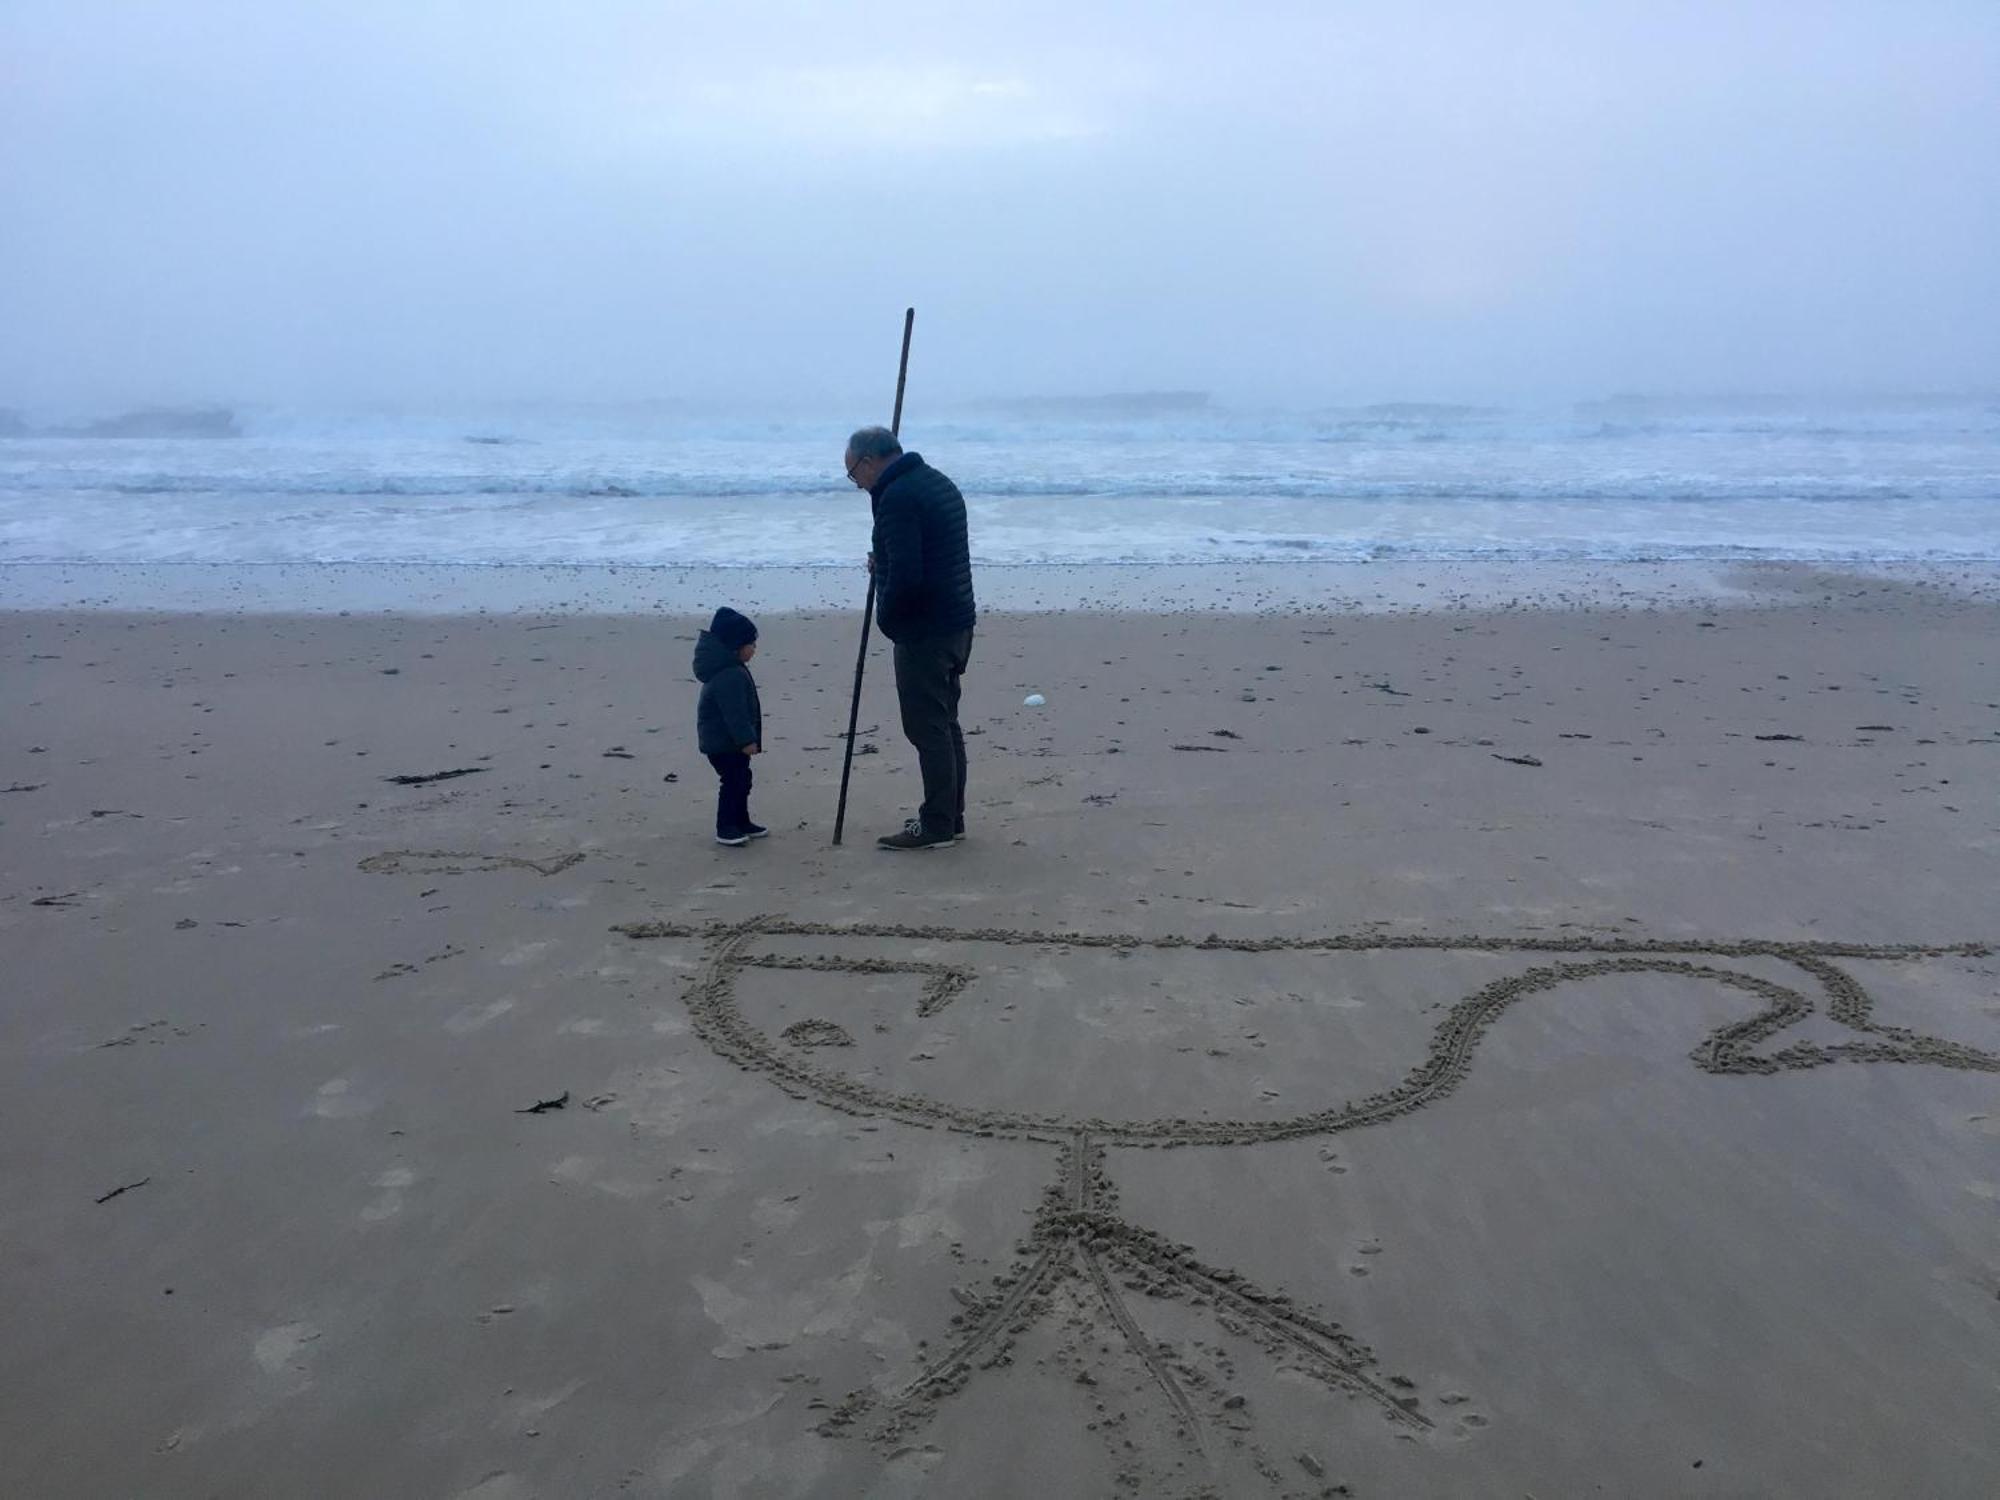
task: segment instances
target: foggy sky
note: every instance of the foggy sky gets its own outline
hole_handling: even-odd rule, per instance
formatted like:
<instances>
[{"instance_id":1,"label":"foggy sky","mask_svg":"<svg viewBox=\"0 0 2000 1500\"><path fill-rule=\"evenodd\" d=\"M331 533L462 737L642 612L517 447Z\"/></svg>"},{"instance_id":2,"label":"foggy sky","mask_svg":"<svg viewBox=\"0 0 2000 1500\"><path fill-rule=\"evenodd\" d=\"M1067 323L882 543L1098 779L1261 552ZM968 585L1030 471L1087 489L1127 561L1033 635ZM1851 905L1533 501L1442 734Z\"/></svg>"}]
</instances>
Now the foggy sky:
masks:
<instances>
[{"instance_id":1,"label":"foggy sky","mask_svg":"<svg viewBox=\"0 0 2000 1500\"><path fill-rule=\"evenodd\" d=\"M919 305L918 375L932 399L1188 387L1239 402L1564 399L1624 392L2000 389L2000 4L1970 3L1282 3L732 4L116 3L0 1L0 402L613 400L712 396L746 402L881 401L904 303Z\"/></svg>"}]
</instances>

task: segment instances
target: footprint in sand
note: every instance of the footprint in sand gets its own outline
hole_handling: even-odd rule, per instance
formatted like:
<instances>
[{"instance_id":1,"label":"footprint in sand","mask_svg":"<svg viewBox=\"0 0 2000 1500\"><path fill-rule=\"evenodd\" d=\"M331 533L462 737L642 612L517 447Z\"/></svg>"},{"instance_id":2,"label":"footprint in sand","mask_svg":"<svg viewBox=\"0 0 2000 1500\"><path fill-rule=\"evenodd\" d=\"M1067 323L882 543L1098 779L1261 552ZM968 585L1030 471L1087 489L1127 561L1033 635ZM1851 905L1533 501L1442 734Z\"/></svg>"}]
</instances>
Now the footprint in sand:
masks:
<instances>
[{"instance_id":1,"label":"footprint in sand","mask_svg":"<svg viewBox=\"0 0 2000 1500\"><path fill-rule=\"evenodd\" d=\"M503 1470L497 1470L484 1475L475 1485L457 1492L452 1500L531 1500L539 1492L522 1477Z\"/></svg>"},{"instance_id":2,"label":"footprint in sand","mask_svg":"<svg viewBox=\"0 0 2000 1500\"><path fill-rule=\"evenodd\" d=\"M599 1177L597 1160L582 1156L570 1156L554 1164L550 1171L551 1179L557 1182L589 1187L613 1197L630 1200L647 1197L659 1191L657 1182Z\"/></svg>"},{"instance_id":3,"label":"footprint in sand","mask_svg":"<svg viewBox=\"0 0 2000 1500\"><path fill-rule=\"evenodd\" d=\"M842 1273L807 1285L777 1290L760 1277L746 1276L752 1284L743 1288L698 1275L690 1278L706 1313L723 1337L709 1352L718 1359L735 1360L751 1353L782 1349L802 1338L831 1336L837 1341L850 1337L862 1320L861 1299L874 1265L872 1248Z\"/></svg>"},{"instance_id":4,"label":"footprint in sand","mask_svg":"<svg viewBox=\"0 0 2000 1500\"><path fill-rule=\"evenodd\" d=\"M255 1362L264 1374L300 1386L311 1384L307 1368L314 1344L322 1338L322 1331L309 1323L298 1322L277 1326L266 1330L255 1339L252 1352Z\"/></svg>"},{"instance_id":5,"label":"footprint in sand","mask_svg":"<svg viewBox=\"0 0 2000 1500\"><path fill-rule=\"evenodd\" d=\"M322 1118L332 1119L359 1116L373 1111L376 1107L375 1101L355 1091L350 1080L345 1078L335 1078L320 1086L308 1111Z\"/></svg>"},{"instance_id":6,"label":"footprint in sand","mask_svg":"<svg viewBox=\"0 0 2000 1500\"><path fill-rule=\"evenodd\" d=\"M395 1217L402 1212L404 1191L414 1185L418 1174L409 1168L398 1167L387 1170L377 1177L374 1185L383 1191L361 1210L360 1218L365 1223L380 1223Z\"/></svg>"},{"instance_id":7,"label":"footprint in sand","mask_svg":"<svg viewBox=\"0 0 2000 1500\"><path fill-rule=\"evenodd\" d=\"M566 1402L584 1388L588 1381L579 1377L570 1380L546 1394L535 1396L520 1396L515 1398L514 1404L517 1414L524 1418L540 1417Z\"/></svg>"},{"instance_id":8,"label":"footprint in sand","mask_svg":"<svg viewBox=\"0 0 2000 1500\"><path fill-rule=\"evenodd\" d=\"M458 1011L444 1022L444 1029L451 1034L462 1036L479 1030L513 1009L516 1002L511 998L503 998L484 1005L468 1006Z\"/></svg>"},{"instance_id":9,"label":"footprint in sand","mask_svg":"<svg viewBox=\"0 0 2000 1500\"><path fill-rule=\"evenodd\" d=\"M795 1193L787 1195L767 1195L758 1199L752 1209L750 1217L754 1227L770 1232L789 1228L800 1218L802 1211L799 1201L803 1195Z\"/></svg>"}]
</instances>

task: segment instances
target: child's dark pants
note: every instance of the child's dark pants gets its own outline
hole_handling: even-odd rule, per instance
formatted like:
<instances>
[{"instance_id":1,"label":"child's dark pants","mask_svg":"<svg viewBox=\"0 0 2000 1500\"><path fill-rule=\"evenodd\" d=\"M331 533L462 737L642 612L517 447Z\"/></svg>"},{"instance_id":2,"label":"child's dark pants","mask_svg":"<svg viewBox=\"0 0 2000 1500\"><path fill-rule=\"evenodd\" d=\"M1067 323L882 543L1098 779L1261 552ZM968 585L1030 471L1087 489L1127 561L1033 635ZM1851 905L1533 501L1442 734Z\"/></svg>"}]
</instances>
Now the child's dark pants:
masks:
<instances>
[{"instance_id":1,"label":"child's dark pants","mask_svg":"<svg viewBox=\"0 0 2000 1500\"><path fill-rule=\"evenodd\" d=\"M750 825L748 801L753 781L750 757L739 751L725 754L711 754L707 757L720 778L716 825L717 834L726 836L748 832Z\"/></svg>"}]
</instances>

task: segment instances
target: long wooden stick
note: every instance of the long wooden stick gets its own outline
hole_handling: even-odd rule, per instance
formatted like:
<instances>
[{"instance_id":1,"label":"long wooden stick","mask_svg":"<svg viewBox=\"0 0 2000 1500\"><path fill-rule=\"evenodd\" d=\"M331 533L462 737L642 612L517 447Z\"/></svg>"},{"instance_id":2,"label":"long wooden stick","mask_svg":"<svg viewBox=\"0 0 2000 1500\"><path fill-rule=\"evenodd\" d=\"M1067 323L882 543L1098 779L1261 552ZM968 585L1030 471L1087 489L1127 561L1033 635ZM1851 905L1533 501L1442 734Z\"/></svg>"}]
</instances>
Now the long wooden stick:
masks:
<instances>
[{"instance_id":1,"label":"long wooden stick","mask_svg":"<svg viewBox=\"0 0 2000 1500\"><path fill-rule=\"evenodd\" d=\"M865 600L845 748L835 827L832 838L833 846L841 845L858 720L859 704L871 624L875 606L876 578L871 565ZM906 310L891 428L892 434L899 438L915 312L912 306Z\"/></svg>"}]
</instances>

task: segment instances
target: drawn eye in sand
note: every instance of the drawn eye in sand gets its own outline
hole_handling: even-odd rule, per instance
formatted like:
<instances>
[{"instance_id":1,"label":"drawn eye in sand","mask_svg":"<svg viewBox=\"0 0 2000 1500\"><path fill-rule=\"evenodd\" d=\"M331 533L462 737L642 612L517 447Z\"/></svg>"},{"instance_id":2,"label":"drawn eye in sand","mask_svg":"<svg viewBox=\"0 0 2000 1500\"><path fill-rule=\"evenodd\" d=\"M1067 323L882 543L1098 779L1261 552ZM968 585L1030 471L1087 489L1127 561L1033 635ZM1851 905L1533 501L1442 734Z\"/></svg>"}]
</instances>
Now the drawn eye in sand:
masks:
<instances>
[{"instance_id":1,"label":"drawn eye in sand","mask_svg":"<svg viewBox=\"0 0 2000 1500\"><path fill-rule=\"evenodd\" d=\"M795 1095L855 1115L1049 1146L1053 1178L1017 1260L982 1291L967 1295L944 1354L899 1388L857 1391L822 1428L896 1439L981 1368L1004 1360L1012 1339L1063 1299L1083 1299L1125 1341L1160 1393L1187 1464L1198 1464L1205 1442L1197 1385L1142 1332L1125 1293L1134 1289L1201 1309L1329 1388L1372 1403L1403 1432L1421 1436L1437 1421L1412 1381L1380 1371L1374 1354L1332 1322L1121 1216L1107 1160L1113 1148L1241 1148L1378 1127L1445 1100L1473 1071L1483 1034L1511 1009L1555 991L1633 976L1666 976L1698 986L1730 1016L1699 1039L1689 1058L1711 1075L1761 1075L1844 1063L1901 1062L2000 1073L2000 1058L1969 1045L1880 1023L1854 970L1863 961L1985 956L1985 944L1933 947L1811 943L1349 936L1228 940L818 924L769 918L707 928L643 923L616 929L631 937L697 937L707 957L687 1002L695 1031L721 1057ZM1207 1425L1232 1426L1225 1402L1205 1415Z\"/></svg>"}]
</instances>

